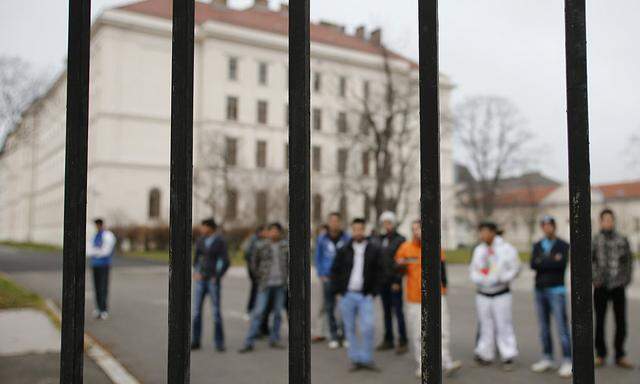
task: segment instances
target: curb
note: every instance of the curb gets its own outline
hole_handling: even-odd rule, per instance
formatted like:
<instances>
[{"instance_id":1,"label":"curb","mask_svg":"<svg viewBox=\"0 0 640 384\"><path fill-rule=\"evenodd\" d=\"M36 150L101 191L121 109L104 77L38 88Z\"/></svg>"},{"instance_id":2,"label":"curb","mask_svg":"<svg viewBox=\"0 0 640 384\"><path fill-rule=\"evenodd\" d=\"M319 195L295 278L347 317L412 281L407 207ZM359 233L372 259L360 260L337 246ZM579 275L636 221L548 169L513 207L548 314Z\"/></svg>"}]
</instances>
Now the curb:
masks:
<instances>
[{"instance_id":1,"label":"curb","mask_svg":"<svg viewBox=\"0 0 640 384\"><path fill-rule=\"evenodd\" d=\"M104 348L92 337L86 333L84 335L84 348L88 357L92 359L104 372L114 384L142 384L132 375L117 361L113 355ZM61 315L60 310L50 299L46 299L45 302L47 307L59 322L61 321Z\"/></svg>"}]
</instances>

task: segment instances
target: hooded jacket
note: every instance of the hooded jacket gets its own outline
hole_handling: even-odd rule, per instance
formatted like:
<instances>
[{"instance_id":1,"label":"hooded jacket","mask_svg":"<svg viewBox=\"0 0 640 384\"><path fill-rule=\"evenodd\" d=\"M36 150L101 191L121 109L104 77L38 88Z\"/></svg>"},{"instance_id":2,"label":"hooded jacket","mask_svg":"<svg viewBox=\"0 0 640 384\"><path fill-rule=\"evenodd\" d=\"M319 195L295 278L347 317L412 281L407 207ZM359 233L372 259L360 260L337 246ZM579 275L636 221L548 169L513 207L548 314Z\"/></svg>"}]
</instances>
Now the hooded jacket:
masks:
<instances>
[{"instance_id":1,"label":"hooded jacket","mask_svg":"<svg viewBox=\"0 0 640 384\"><path fill-rule=\"evenodd\" d=\"M517 277L520 271L520 263L517 250L500 236L496 236L490 246L484 243L478 244L474 250L470 268L470 278L476 285L478 293L487 296L494 296L499 294L508 292L510 283Z\"/></svg>"},{"instance_id":2,"label":"hooded jacket","mask_svg":"<svg viewBox=\"0 0 640 384\"><path fill-rule=\"evenodd\" d=\"M338 249L344 247L350 240L349 235L344 232L341 232L337 242L335 244L334 242L328 233L318 236L316 243L315 256L315 264L318 276L323 277L327 277L330 275L332 266Z\"/></svg>"},{"instance_id":3,"label":"hooded jacket","mask_svg":"<svg viewBox=\"0 0 640 384\"><path fill-rule=\"evenodd\" d=\"M597 286L602 286L609 289L620 287L625 287L630 284L632 280L633 264L633 258L627 238L615 231L606 232L602 231L593 238L592 253L593 283Z\"/></svg>"}]
</instances>

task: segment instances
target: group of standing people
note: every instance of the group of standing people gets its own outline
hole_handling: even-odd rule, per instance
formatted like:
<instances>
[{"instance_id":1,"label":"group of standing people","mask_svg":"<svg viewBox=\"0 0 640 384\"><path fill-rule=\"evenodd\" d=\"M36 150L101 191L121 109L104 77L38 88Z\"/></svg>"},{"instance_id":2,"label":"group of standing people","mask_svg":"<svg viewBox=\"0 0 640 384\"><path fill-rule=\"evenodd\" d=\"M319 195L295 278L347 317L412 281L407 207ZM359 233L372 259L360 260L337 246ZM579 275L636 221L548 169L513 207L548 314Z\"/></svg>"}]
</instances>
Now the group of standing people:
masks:
<instances>
[{"instance_id":1,"label":"group of standing people","mask_svg":"<svg viewBox=\"0 0 640 384\"><path fill-rule=\"evenodd\" d=\"M416 376L421 374L421 261L422 231L419 219L412 223L412 236L409 241L397 232L395 214L386 211L380 218L382 234L367 236L365 219L357 218L351 222L349 234L345 231L340 213L330 213L324 232L318 235L315 247L315 266L321 285L322 303L314 342L328 341L329 349L346 348L353 370L379 370L374 361L375 323L375 297L380 294L384 319L384 337L377 351L393 350L400 355L412 350L417 365ZM519 274L521 267L518 251L503 238L497 224L486 221L478 225L479 244L474 249L468 275L476 287L477 334L473 360L480 366L492 364L498 353L503 369L512 370L519 354L513 320L513 300L510 286ZM570 257L570 246L558 237L555 219L545 215L539 224L544 237L533 245L529 267L535 272L535 301L543 357L530 367L535 373L556 369L560 377L572 377L572 357L570 328L566 309L568 298L565 277ZM592 255L595 319L595 367L607 364L608 349L605 339L605 323L608 305L612 303L615 320L614 363L620 368L633 369L624 348L627 335L627 306L626 289L632 279L634 259L627 239L615 230L615 214L606 208L600 215L600 230L593 239ZM240 353L252 352L256 339L268 335L270 348L283 349L280 337L282 312L287 308L289 248L281 223L275 222L258 229L248 243L245 253L251 286L247 310L250 326ZM201 348L202 310L206 295L210 296L212 303L215 349L220 352L226 351L221 306L222 279L230 265L227 244L214 219L201 221L200 236L194 247L192 350ZM96 233L87 243L87 256L91 259L96 304L95 319L108 319L107 301L109 274L116 243L115 235L106 229L102 219L95 219ZM442 320L442 363L445 374L457 372L463 364L451 357L445 252L441 251ZM555 322L562 348L560 365L554 361L551 320ZM394 334L394 316L396 321L397 339Z\"/></svg>"}]
</instances>

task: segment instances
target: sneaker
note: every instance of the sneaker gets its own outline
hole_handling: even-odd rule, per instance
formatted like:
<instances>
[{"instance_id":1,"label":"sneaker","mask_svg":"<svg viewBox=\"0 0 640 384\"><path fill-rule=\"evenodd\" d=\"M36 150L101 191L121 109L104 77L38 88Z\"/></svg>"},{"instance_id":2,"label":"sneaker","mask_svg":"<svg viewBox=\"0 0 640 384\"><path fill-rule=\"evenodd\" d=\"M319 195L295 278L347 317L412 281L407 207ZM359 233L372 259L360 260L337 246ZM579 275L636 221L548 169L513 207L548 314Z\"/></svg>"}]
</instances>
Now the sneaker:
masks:
<instances>
[{"instance_id":1,"label":"sneaker","mask_svg":"<svg viewBox=\"0 0 640 384\"><path fill-rule=\"evenodd\" d=\"M558 371L558 375L562 378L567 378L567 379L572 377L572 362L568 361L562 363Z\"/></svg>"},{"instance_id":2,"label":"sneaker","mask_svg":"<svg viewBox=\"0 0 640 384\"><path fill-rule=\"evenodd\" d=\"M362 369L362 365L359 363L352 363L351 367L349 368L349 372L354 372L358 371Z\"/></svg>"},{"instance_id":3,"label":"sneaker","mask_svg":"<svg viewBox=\"0 0 640 384\"><path fill-rule=\"evenodd\" d=\"M488 366L492 364L492 362L488 360L486 360L477 355L474 356L474 361L477 365L482 366Z\"/></svg>"},{"instance_id":4,"label":"sneaker","mask_svg":"<svg viewBox=\"0 0 640 384\"><path fill-rule=\"evenodd\" d=\"M349 344L350 345L348 341L347 340L343 340L341 343L341 346L344 348L349 348Z\"/></svg>"},{"instance_id":5,"label":"sneaker","mask_svg":"<svg viewBox=\"0 0 640 384\"><path fill-rule=\"evenodd\" d=\"M201 347L200 343L192 343L191 346L191 350L197 350L201 349Z\"/></svg>"},{"instance_id":6,"label":"sneaker","mask_svg":"<svg viewBox=\"0 0 640 384\"><path fill-rule=\"evenodd\" d=\"M594 361L594 367L596 368L600 368L605 366L606 365L606 361L604 357L596 357Z\"/></svg>"},{"instance_id":7,"label":"sneaker","mask_svg":"<svg viewBox=\"0 0 640 384\"><path fill-rule=\"evenodd\" d=\"M549 359L545 358L543 358L543 359L535 363L531 366L531 370L536 373L542 373L550 370L556 367L553 361Z\"/></svg>"},{"instance_id":8,"label":"sneaker","mask_svg":"<svg viewBox=\"0 0 640 384\"><path fill-rule=\"evenodd\" d=\"M314 343L324 342L326 339L326 337L324 336L314 336L311 338L311 342Z\"/></svg>"},{"instance_id":9,"label":"sneaker","mask_svg":"<svg viewBox=\"0 0 640 384\"><path fill-rule=\"evenodd\" d=\"M395 353L398 355L402 355L407 353L408 352L408 348L407 343L400 343L396 348Z\"/></svg>"},{"instance_id":10,"label":"sneaker","mask_svg":"<svg viewBox=\"0 0 640 384\"><path fill-rule=\"evenodd\" d=\"M336 340L331 340L328 344L329 349L330 349L334 350L339 348L340 346L339 342Z\"/></svg>"},{"instance_id":11,"label":"sneaker","mask_svg":"<svg viewBox=\"0 0 640 384\"><path fill-rule=\"evenodd\" d=\"M243 354L245 354L253 351L254 349L255 348L251 345L245 345L244 347L239 350L238 349L238 353Z\"/></svg>"},{"instance_id":12,"label":"sneaker","mask_svg":"<svg viewBox=\"0 0 640 384\"><path fill-rule=\"evenodd\" d=\"M360 363L361 368L360 369L373 372L381 372L381 370L375 363L371 362L372 363Z\"/></svg>"},{"instance_id":13,"label":"sneaker","mask_svg":"<svg viewBox=\"0 0 640 384\"><path fill-rule=\"evenodd\" d=\"M244 315L243 313L242 319L243 317L243 321L247 322L251 320L251 314L249 313L245 313Z\"/></svg>"},{"instance_id":14,"label":"sneaker","mask_svg":"<svg viewBox=\"0 0 640 384\"><path fill-rule=\"evenodd\" d=\"M279 342L275 341L269 343L269 347L273 349L285 349L285 346Z\"/></svg>"},{"instance_id":15,"label":"sneaker","mask_svg":"<svg viewBox=\"0 0 640 384\"><path fill-rule=\"evenodd\" d=\"M110 317L109 316L108 312L104 311L100 313L99 318L101 320L106 320Z\"/></svg>"},{"instance_id":16,"label":"sneaker","mask_svg":"<svg viewBox=\"0 0 640 384\"><path fill-rule=\"evenodd\" d=\"M226 352L226 347L224 346L216 346L215 348L217 352L223 353Z\"/></svg>"},{"instance_id":17,"label":"sneaker","mask_svg":"<svg viewBox=\"0 0 640 384\"><path fill-rule=\"evenodd\" d=\"M507 372L510 372L515 370L515 364L514 360L510 359L506 359L508 360L503 361L502 365L502 369Z\"/></svg>"},{"instance_id":18,"label":"sneaker","mask_svg":"<svg viewBox=\"0 0 640 384\"><path fill-rule=\"evenodd\" d=\"M95 319L99 319L101 314L101 311L97 310L99 309L94 309L92 313L93 318Z\"/></svg>"},{"instance_id":19,"label":"sneaker","mask_svg":"<svg viewBox=\"0 0 640 384\"><path fill-rule=\"evenodd\" d=\"M380 343L376 349L378 351L384 351L393 350L394 348L394 346L393 342L387 341L383 341L381 344Z\"/></svg>"},{"instance_id":20,"label":"sneaker","mask_svg":"<svg viewBox=\"0 0 640 384\"><path fill-rule=\"evenodd\" d=\"M450 363L452 364L447 367L443 368L443 372L446 377L450 377L456 374L462 367L462 362L457 360Z\"/></svg>"},{"instance_id":21,"label":"sneaker","mask_svg":"<svg viewBox=\"0 0 640 384\"><path fill-rule=\"evenodd\" d=\"M616 360L616 366L618 366L620 368L626 369L630 369L630 370L635 368L633 364L625 357L623 357Z\"/></svg>"}]
</instances>

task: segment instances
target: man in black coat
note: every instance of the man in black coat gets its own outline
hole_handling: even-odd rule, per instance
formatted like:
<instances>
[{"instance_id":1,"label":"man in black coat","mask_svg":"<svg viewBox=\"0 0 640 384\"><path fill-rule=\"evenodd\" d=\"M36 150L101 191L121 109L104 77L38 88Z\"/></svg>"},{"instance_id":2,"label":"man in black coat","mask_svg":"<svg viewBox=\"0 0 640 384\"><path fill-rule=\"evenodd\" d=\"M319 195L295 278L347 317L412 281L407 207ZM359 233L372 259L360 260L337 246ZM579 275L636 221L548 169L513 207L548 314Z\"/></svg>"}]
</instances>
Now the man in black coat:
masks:
<instances>
[{"instance_id":1,"label":"man in black coat","mask_svg":"<svg viewBox=\"0 0 640 384\"><path fill-rule=\"evenodd\" d=\"M210 218L201 222L201 231L202 235L195 244L194 271L194 291L193 322L192 343L191 348L195 350L200 348L200 344L202 325L202 307L207 294L211 296L214 324L214 342L216 350L223 352L225 348L220 299L221 293L221 281L230 264L225 240L218 232L218 228L214 219Z\"/></svg>"},{"instance_id":2,"label":"man in black coat","mask_svg":"<svg viewBox=\"0 0 640 384\"><path fill-rule=\"evenodd\" d=\"M334 292L342 297L340 305L344 326L345 337L348 343L348 356L353 365L352 370L368 369L377 370L373 360L373 354L375 334L375 319L374 298L379 292L382 284L387 280L390 269L390 265L384 257L379 246L373 241L368 241L365 236L365 219L354 219L351 226L352 234L351 241L337 252L331 271L330 276ZM356 332L356 322L359 326L360 336L358 339Z\"/></svg>"}]
</instances>

